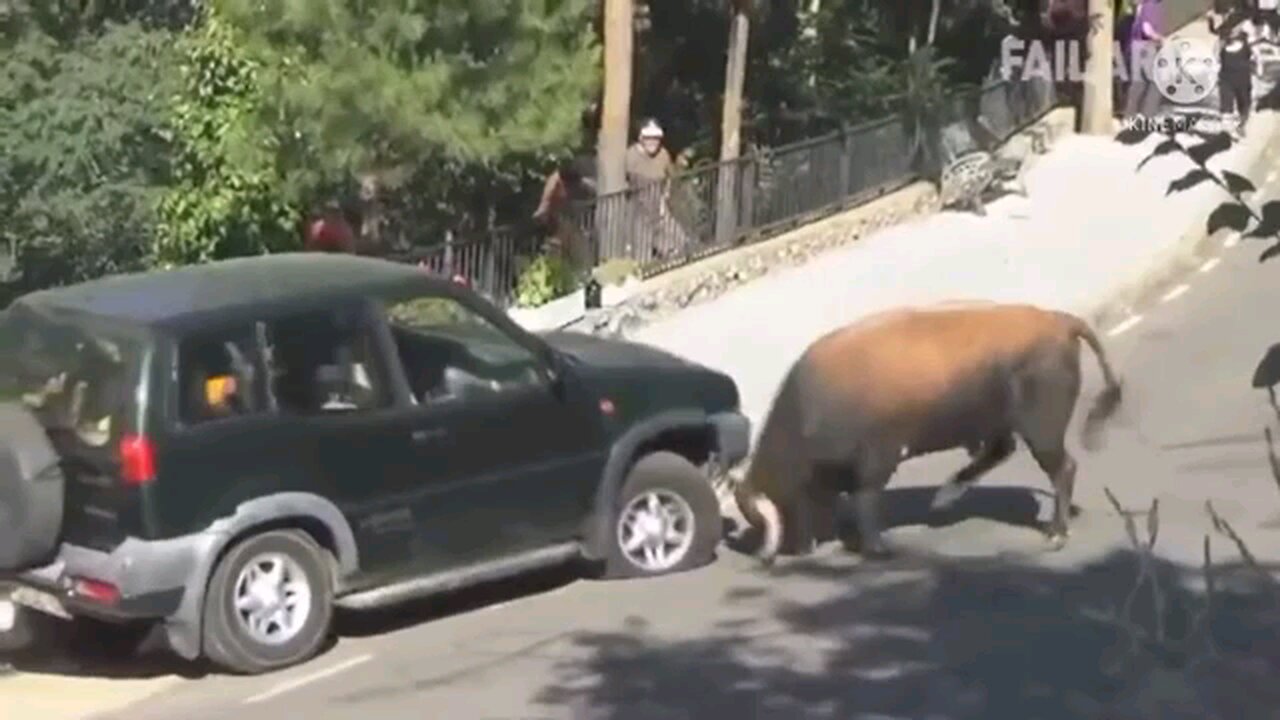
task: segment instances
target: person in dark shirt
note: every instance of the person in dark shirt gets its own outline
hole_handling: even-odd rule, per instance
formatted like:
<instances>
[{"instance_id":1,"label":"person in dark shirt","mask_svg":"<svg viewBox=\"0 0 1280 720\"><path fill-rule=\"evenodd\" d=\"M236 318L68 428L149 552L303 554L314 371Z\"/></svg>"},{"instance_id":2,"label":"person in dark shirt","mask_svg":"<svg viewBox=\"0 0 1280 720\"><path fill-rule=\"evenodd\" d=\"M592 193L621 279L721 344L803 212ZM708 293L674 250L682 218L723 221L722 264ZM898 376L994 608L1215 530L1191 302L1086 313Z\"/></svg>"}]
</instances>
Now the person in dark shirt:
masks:
<instances>
[{"instance_id":1,"label":"person in dark shirt","mask_svg":"<svg viewBox=\"0 0 1280 720\"><path fill-rule=\"evenodd\" d=\"M1135 6L1129 37L1130 82L1126 95L1126 118L1138 117L1153 118L1160 113L1160 93L1152 78L1152 62L1161 42L1165 39L1159 28L1161 21L1161 8L1158 0L1138 0Z\"/></svg>"},{"instance_id":2,"label":"person in dark shirt","mask_svg":"<svg viewBox=\"0 0 1280 720\"><path fill-rule=\"evenodd\" d=\"M578 271L589 269L595 263L594 248L590 247L590 236L583 232L572 212L572 204L588 201L595 193L594 182L583 174L590 159L574 158L562 161L546 179L539 204L533 215L534 221L538 223L548 240L549 249L567 258Z\"/></svg>"},{"instance_id":3,"label":"person in dark shirt","mask_svg":"<svg viewBox=\"0 0 1280 720\"><path fill-rule=\"evenodd\" d=\"M1238 2L1224 12L1219 12L1217 8L1209 14L1209 29L1218 37L1219 61L1219 87L1220 109L1225 121L1230 118L1235 120L1232 134L1238 139L1244 135L1252 110L1252 76L1253 64L1252 47L1255 31L1248 12Z\"/></svg>"}]
</instances>

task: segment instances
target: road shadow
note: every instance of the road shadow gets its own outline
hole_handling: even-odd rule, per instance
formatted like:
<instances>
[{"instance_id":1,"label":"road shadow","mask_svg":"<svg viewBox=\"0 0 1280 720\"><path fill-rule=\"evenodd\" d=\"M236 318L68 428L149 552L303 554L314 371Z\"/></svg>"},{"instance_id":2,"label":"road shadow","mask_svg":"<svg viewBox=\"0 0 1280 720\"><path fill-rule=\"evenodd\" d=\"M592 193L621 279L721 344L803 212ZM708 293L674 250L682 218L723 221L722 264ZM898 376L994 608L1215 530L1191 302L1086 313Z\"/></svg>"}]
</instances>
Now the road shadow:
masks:
<instances>
[{"instance_id":1,"label":"road shadow","mask_svg":"<svg viewBox=\"0 0 1280 720\"><path fill-rule=\"evenodd\" d=\"M1184 646L1139 635L1156 627L1157 610L1150 593L1139 593L1128 621L1118 619L1139 574L1137 554L1123 551L1069 572L1006 562L909 559L884 565L840 565L818 561L792 561L768 574L765 584L729 589L723 602L741 616L696 639L662 642L635 628L576 635L556 670L557 680L540 692L537 701L584 720L690 720L715 717L792 720L901 717L959 720L1000 718L1178 720L1274 718L1280 703L1280 595L1239 568L1218 567L1212 615ZM1206 603L1205 595L1188 588L1200 570L1157 561L1154 572L1161 586L1164 638L1187 637ZM805 582L834 592L804 593L828 598L807 603L784 598L787 588Z\"/></svg>"},{"instance_id":2,"label":"road shadow","mask_svg":"<svg viewBox=\"0 0 1280 720\"><path fill-rule=\"evenodd\" d=\"M982 519L1009 526L1042 532L1044 528L1041 506L1050 507L1054 498L1053 494L1036 488L1015 486L974 486L950 508L944 511L934 511L929 507L937 491L937 487L917 487L887 488L882 495L881 512L883 528L886 532L898 528L918 526L940 529L969 520ZM726 537L725 547L739 554L750 555L759 547L761 530L754 528L742 528ZM841 540L848 540L850 545L856 540L857 526L845 502L838 510L838 530ZM1072 517L1079 516L1080 508L1074 504L1070 512Z\"/></svg>"}]
</instances>

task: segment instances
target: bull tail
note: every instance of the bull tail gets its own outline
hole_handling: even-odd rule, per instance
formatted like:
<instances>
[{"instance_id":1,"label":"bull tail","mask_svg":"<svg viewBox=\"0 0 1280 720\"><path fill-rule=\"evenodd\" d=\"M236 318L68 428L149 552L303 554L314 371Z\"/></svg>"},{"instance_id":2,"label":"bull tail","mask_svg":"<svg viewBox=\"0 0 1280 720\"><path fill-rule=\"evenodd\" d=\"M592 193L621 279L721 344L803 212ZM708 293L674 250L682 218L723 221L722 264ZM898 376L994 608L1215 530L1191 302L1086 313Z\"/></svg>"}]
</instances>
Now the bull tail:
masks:
<instances>
[{"instance_id":1,"label":"bull tail","mask_svg":"<svg viewBox=\"0 0 1280 720\"><path fill-rule=\"evenodd\" d=\"M1084 341L1094 353L1104 379L1105 387L1096 398L1085 419L1082 431L1082 442L1087 449L1096 449L1098 436L1104 422L1112 416L1118 408L1122 399L1122 391L1121 384L1106 356L1103 346L1093 329L1082 319L1067 313L1059 313L1068 325L1073 337Z\"/></svg>"},{"instance_id":2,"label":"bull tail","mask_svg":"<svg viewBox=\"0 0 1280 720\"><path fill-rule=\"evenodd\" d=\"M766 566L772 565L780 549L782 536L782 518L776 504L763 493L754 492L743 482L735 489L735 500L741 513L752 527L761 528L763 534L761 543L755 554L758 559Z\"/></svg>"}]
</instances>

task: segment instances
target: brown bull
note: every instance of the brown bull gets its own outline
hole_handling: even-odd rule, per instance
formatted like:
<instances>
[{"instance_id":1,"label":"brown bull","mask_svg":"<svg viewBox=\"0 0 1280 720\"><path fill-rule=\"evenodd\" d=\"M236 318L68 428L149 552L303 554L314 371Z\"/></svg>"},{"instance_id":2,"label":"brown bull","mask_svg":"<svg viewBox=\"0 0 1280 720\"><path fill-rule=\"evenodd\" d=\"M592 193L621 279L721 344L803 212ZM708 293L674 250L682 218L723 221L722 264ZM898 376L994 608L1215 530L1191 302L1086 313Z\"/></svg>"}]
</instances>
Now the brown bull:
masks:
<instances>
[{"instance_id":1,"label":"brown bull","mask_svg":"<svg viewBox=\"0 0 1280 720\"><path fill-rule=\"evenodd\" d=\"M765 531L758 557L770 564L785 542L801 554L834 535L836 501L841 492L851 493L864 557L887 554L880 535L879 498L900 463L910 458L960 447L967 449L972 461L948 480L934 496L933 510L951 506L972 484L1011 455L1020 436L1053 484L1056 505L1046 532L1055 549L1066 545L1076 463L1065 447L1065 436L1081 387L1079 340L1084 340L1097 357L1106 385L1088 414L1084 428L1085 445L1090 448L1101 424L1120 404L1121 389L1096 335L1085 322L1070 314L1024 305L950 303L930 308L886 311L825 335L812 344L790 369L765 420L751 466L735 492L736 503L750 524Z\"/></svg>"}]
</instances>

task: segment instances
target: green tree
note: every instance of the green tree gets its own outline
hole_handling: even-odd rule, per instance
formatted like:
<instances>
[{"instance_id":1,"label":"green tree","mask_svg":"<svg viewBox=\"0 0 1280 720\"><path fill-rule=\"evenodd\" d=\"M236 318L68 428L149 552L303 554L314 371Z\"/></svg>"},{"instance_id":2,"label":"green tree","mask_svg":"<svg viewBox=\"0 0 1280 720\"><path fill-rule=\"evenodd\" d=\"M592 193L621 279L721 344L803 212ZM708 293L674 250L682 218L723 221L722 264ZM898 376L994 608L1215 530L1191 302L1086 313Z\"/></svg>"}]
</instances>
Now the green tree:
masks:
<instances>
[{"instance_id":1,"label":"green tree","mask_svg":"<svg viewBox=\"0 0 1280 720\"><path fill-rule=\"evenodd\" d=\"M364 209L362 236L372 245L379 245L384 191L414 175L416 169L460 161L471 166L495 161L511 154L556 152L578 140L581 110L600 85L599 48L590 24L594 3L590 0L547 0L513 3L506 0L371 0L358 4L337 0L264 3L254 0L218 0L213 6L262 62L263 116L272 124L297 132L294 141L281 143L283 167L313 187L343 176L359 178Z\"/></svg>"},{"instance_id":2,"label":"green tree","mask_svg":"<svg viewBox=\"0 0 1280 720\"><path fill-rule=\"evenodd\" d=\"M0 211L0 240L17 250L18 275L11 288L19 292L142 267L145 249L151 244L156 201L168 178L167 99L173 85L172 34L163 29L147 29L140 24L107 22L85 30L54 35L15 11L5 21L0 69Z\"/></svg>"},{"instance_id":3,"label":"green tree","mask_svg":"<svg viewBox=\"0 0 1280 720\"><path fill-rule=\"evenodd\" d=\"M262 126L263 97L259 81L260 65L242 51L234 34L215 16L210 16L181 42L181 87L172 101L172 123L175 141L174 183L160 204L160 221L151 262L163 266L300 248L298 188L288 187L278 167L280 149L277 140L288 132Z\"/></svg>"}]
</instances>

